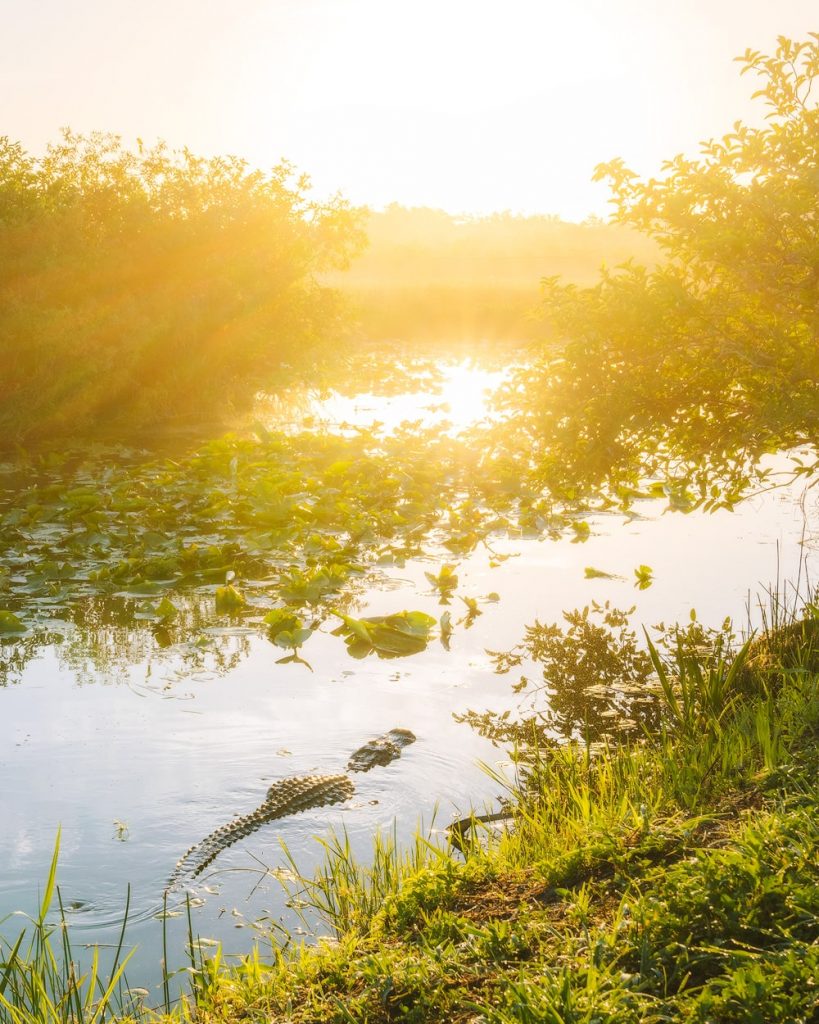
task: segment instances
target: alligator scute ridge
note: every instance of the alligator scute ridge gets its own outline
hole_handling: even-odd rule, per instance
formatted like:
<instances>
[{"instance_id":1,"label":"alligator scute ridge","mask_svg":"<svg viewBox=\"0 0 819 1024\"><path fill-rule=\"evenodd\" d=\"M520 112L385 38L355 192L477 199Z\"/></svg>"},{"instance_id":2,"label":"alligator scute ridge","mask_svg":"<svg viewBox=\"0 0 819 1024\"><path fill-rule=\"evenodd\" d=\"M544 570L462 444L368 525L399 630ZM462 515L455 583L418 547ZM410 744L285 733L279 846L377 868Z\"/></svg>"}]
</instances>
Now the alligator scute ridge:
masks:
<instances>
[{"instance_id":1,"label":"alligator scute ridge","mask_svg":"<svg viewBox=\"0 0 819 1024\"><path fill-rule=\"evenodd\" d=\"M222 851L267 823L308 809L340 803L350 798L355 790L354 784L347 774L292 776L276 782L269 788L266 798L256 809L218 828L193 846L179 859L166 887L166 892L172 891L186 876L194 878L207 868ZM366 772L378 765L384 765L399 757L403 747L415 741L416 737L407 729L394 729L384 735L369 741L352 754L347 765L347 772Z\"/></svg>"}]
</instances>

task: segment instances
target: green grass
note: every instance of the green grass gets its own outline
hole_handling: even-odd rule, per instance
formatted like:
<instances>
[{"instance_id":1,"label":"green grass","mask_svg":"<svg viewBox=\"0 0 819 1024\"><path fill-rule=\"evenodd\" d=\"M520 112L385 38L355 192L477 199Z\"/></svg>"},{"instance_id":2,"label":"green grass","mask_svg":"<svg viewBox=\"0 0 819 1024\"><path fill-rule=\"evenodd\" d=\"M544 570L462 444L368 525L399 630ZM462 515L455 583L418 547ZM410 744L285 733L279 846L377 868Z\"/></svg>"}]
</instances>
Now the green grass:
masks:
<instances>
[{"instance_id":1,"label":"green grass","mask_svg":"<svg viewBox=\"0 0 819 1024\"><path fill-rule=\"evenodd\" d=\"M97 1024L112 1017L114 1005L120 1009L133 1001L122 985L123 973L132 952L122 957L125 930L128 918L127 902L122 927L112 965L103 977L100 971L99 952L94 948L90 963L81 968L71 944L56 878L60 841L58 832L49 872L37 917L28 919L28 924L12 942L0 941L0 1022L11 1024ZM56 922L49 919L56 896L59 912Z\"/></svg>"}]
</instances>

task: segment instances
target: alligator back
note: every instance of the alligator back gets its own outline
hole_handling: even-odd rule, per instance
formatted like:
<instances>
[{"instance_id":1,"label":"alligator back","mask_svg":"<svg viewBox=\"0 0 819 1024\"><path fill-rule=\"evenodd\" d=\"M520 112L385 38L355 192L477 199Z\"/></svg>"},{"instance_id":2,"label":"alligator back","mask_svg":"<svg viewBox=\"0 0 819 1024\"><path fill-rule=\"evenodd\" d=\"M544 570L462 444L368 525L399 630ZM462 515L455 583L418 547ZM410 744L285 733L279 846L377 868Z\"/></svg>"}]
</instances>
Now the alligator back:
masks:
<instances>
[{"instance_id":1,"label":"alligator back","mask_svg":"<svg viewBox=\"0 0 819 1024\"><path fill-rule=\"evenodd\" d=\"M266 800L253 811L217 829L205 838L191 847L179 860L167 885L167 890L172 889L184 876L197 877L222 851L268 822L312 808L343 802L351 797L354 791L354 785L346 774L334 775L316 775L288 778L278 781L269 788Z\"/></svg>"}]
</instances>

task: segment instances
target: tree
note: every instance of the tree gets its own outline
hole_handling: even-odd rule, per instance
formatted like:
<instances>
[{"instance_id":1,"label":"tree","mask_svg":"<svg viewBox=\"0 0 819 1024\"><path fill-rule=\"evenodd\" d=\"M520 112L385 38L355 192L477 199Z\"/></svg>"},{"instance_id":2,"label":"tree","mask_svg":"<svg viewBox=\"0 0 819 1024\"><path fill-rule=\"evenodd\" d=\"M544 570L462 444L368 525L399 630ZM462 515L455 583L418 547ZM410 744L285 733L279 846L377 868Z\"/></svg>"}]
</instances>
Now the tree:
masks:
<instances>
[{"instance_id":1,"label":"tree","mask_svg":"<svg viewBox=\"0 0 819 1024\"><path fill-rule=\"evenodd\" d=\"M743 73L758 75L762 85L753 95L769 107L763 127L750 127L739 122L720 140L705 143L697 160L678 156L663 165L661 176L642 181L618 159L597 168L595 178L610 181L615 221L636 228L659 243L662 258L653 269L631 263L602 274L594 288L578 288L553 279L544 282L543 316L549 335L539 350L535 366L514 378L509 399L524 410L515 420L520 442L535 453L539 481L559 497L602 491L624 501L646 477L663 480L668 494L680 507L732 505L761 474L760 459L766 453L817 442L819 420L819 112L810 95L819 71L819 33L799 43L780 36L773 57L749 50L739 59ZM804 468L816 473L819 462Z\"/></svg>"},{"instance_id":2,"label":"tree","mask_svg":"<svg viewBox=\"0 0 819 1024\"><path fill-rule=\"evenodd\" d=\"M102 431L115 437L174 421L203 422L252 401L255 391L274 382L281 363L298 363L325 338L336 337L339 320L335 294L321 284L320 273L344 265L361 244L360 215L340 198L318 203L309 197L309 181L284 163L265 173L235 157L199 158L187 149L173 153L164 144L128 150L117 136L100 133L82 137L67 130L39 159L9 140L0 138L0 431L3 441Z\"/></svg>"}]
</instances>

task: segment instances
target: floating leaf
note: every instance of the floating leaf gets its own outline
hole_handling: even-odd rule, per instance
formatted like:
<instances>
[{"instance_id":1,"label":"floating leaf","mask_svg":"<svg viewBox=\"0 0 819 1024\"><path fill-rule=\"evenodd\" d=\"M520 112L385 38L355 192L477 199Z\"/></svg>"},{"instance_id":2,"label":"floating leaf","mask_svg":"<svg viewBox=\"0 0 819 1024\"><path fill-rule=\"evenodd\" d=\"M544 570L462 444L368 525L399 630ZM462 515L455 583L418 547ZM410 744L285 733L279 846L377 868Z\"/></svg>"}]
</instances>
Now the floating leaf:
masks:
<instances>
[{"instance_id":1,"label":"floating leaf","mask_svg":"<svg viewBox=\"0 0 819 1024\"><path fill-rule=\"evenodd\" d=\"M594 567L585 567L584 572L584 578L589 579L602 579L615 580L622 579L622 577Z\"/></svg>"},{"instance_id":2,"label":"floating leaf","mask_svg":"<svg viewBox=\"0 0 819 1024\"><path fill-rule=\"evenodd\" d=\"M154 610L154 615L164 621L168 622L174 619L178 616L179 612L177 608L167 597L163 597L162 599Z\"/></svg>"},{"instance_id":3,"label":"floating leaf","mask_svg":"<svg viewBox=\"0 0 819 1024\"><path fill-rule=\"evenodd\" d=\"M650 587L654 581L653 576L653 571L651 567L646 565L639 565L634 571L636 580L634 585L642 591Z\"/></svg>"},{"instance_id":4,"label":"floating leaf","mask_svg":"<svg viewBox=\"0 0 819 1024\"><path fill-rule=\"evenodd\" d=\"M320 568L316 567L305 571L293 568L283 582L280 591L281 598L289 603L298 604L308 603L313 604L318 602L326 595L338 591L348 580L351 568L338 564L331 564Z\"/></svg>"},{"instance_id":5,"label":"floating leaf","mask_svg":"<svg viewBox=\"0 0 819 1024\"><path fill-rule=\"evenodd\" d=\"M4 610L0 610L0 634L7 633L19 633L27 631L27 628L24 624L15 614L10 611Z\"/></svg>"},{"instance_id":6,"label":"floating leaf","mask_svg":"<svg viewBox=\"0 0 819 1024\"><path fill-rule=\"evenodd\" d=\"M148 581L138 578L128 585L127 590L123 592L123 596L131 596L140 597L153 596L162 593L162 587L153 581Z\"/></svg>"},{"instance_id":7,"label":"floating leaf","mask_svg":"<svg viewBox=\"0 0 819 1024\"><path fill-rule=\"evenodd\" d=\"M266 614L262 621L268 628L269 635L274 639L279 633L301 628L303 625L302 619L291 610L286 608L275 608Z\"/></svg>"},{"instance_id":8,"label":"floating leaf","mask_svg":"<svg viewBox=\"0 0 819 1024\"><path fill-rule=\"evenodd\" d=\"M439 593L442 598L447 598L458 585L458 577L455 571L456 566L449 564L444 564L436 575L425 571L425 577Z\"/></svg>"},{"instance_id":9,"label":"floating leaf","mask_svg":"<svg viewBox=\"0 0 819 1024\"><path fill-rule=\"evenodd\" d=\"M235 611L245 606L246 602L244 595L231 584L217 588L215 594L216 608L217 612L230 612Z\"/></svg>"},{"instance_id":10,"label":"floating leaf","mask_svg":"<svg viewBox=\"0 0 819 1024\"><path fill-rule=\"evenodd\" d=\"M575 535L572 539L571 543L585 543L589 538L591 533L589 525L586 521L579 521L571 524L571 527Z\"/></svg>"},{"instance_id":11,"label":"floating leaf","mask_svg":"<svg viewBox=\"0 0 819 1024\"><path fill-rule=\"evenodd\" d=\"M374 652L381 658L403 657L418 653L425 649L437 620L420 611L405 611L387 616L380 616L357 619L339 613L343 624L333 631L333 635L344 635L348 651L353 657L362 658Z\"/></svg>"},{"instance_id":12,"label":"floating leaf","mask_svg":"<svg viewBox=\"0 0 819 1024\"><path fill-rule=\"evenodd\" d=\"M304 644L312 634L312 630L305 628L298 628L290 630L282 629L274 636L274 642L278 647L296 649Z\"/></svg>"}]
</instances>

